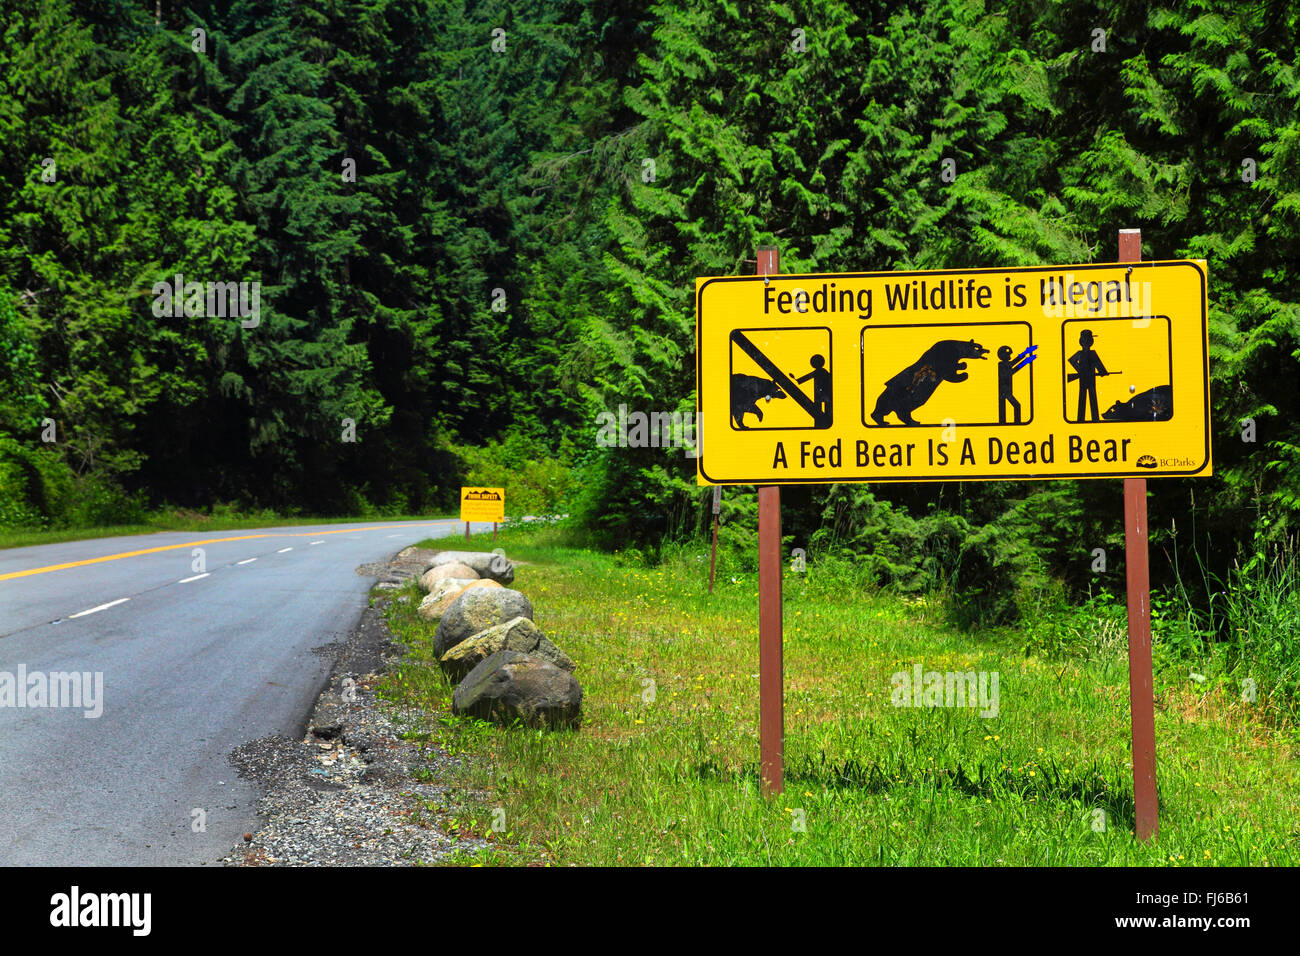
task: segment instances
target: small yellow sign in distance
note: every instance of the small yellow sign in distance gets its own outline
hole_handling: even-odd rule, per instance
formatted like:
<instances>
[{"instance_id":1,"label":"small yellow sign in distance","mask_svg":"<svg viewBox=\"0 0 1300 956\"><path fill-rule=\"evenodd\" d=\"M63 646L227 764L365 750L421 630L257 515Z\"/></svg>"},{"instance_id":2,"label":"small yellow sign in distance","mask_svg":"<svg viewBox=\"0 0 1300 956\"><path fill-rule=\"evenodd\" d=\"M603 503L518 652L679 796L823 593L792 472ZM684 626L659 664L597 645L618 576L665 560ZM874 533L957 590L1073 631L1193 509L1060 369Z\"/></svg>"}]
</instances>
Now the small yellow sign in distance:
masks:
<instances>
[{"instance_id":1,"label":"small yellow sign in distance","mask_svg":"<svg viewBox=\"0 0 1300 956\"><path fill-rule=\"evenodd\" d=\"M461 487L461 521L466 522L481 521L504 522L505 488Z\"/></svg>"},{"instance_id":2,"label":"small yellow sign in distance","mask_svg":"<svg viewBox=\"0 0 1300 956\"><path fill-rule=\"evenodd\" d=\"M1206 262L1181 260L955 271L713 277L696 279L699 484L755 484L1211 475Z\"/></svg>"}]
</instances>

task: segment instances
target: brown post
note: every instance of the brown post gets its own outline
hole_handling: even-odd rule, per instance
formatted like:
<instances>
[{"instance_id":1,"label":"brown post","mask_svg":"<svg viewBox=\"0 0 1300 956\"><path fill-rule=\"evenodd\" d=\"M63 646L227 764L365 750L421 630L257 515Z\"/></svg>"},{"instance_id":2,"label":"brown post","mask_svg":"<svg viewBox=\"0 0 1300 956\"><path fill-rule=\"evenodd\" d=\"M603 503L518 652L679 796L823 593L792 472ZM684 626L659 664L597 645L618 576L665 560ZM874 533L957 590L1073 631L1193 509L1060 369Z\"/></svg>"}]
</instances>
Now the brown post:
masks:
<instances>
[{"instance_id":1,"label":"brown post","mask_svg":"<svg viewBox=\"0 0 1300 956\"><path fill-rule=\"evenodd\" d=\"M713 593L714 588L717 542L720 506L721 486L715 485L713 489L712 516L713 529L710 561L709 594Z\"/></svg>"},{"instance_id":2,"label":"brown post","mask_svg":"<svg viewBox=\"0 0 1300 956\"><path fill-rule=\"evenodd\" d=\"M465 539L468 541L470 537L470 522L466 520L465 527Z\"/></svg>"},{"instance_id":3,"label":"brown post","mask_svg":"<svg viewBox=\"0 0 1300 956\"><path fill-rule=\"evenodd\" d=\"M497 522L493 521L493 542L495 545L497 534Z\"/></svg>"},{"instance_id":4,"label":"brown post","mask_svg":"<svg viewBox=\"0 0 1300 956\"><path fill-rule=\"evenodd\" d=\"M1124 483L1124 504L1132 755L1135 807L1135 828L1138 839L1144 842L1158 837L1158 805L1156 783L1153 674L1150 617L1146 478L1125 478ZM1119 262L1141 262L1141 233L1136 228L1119 231Z\"/></svg>"},{"instance_id":5,"label":"brown post","mask_svg":"<svg viewBox=\"0 0 1300 956\"><path fill-rule=\"evenodd\" d=\"M762 793L766 796L783 793L784 718L783 713L782 582L783 564L781 554L780 509L780 489L776 484L758 487L759 567L760 771ZM779 253L775 247L760 247L757 252L757 275L770 275L779 273Z\"/></svg>"}]
</instances>

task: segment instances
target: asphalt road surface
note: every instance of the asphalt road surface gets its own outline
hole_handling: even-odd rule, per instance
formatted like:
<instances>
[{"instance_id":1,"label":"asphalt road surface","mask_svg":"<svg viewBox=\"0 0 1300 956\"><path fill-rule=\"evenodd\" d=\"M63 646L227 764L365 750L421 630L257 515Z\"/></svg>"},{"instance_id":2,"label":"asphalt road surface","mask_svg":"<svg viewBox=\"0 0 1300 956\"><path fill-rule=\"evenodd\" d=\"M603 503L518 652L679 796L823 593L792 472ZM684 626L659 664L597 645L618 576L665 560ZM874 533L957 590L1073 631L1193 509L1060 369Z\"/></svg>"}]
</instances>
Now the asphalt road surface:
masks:
<instances>
[{"instance_id":1,"label":"asphalt road surface","mask_svg":"<svg viewBox=\"0 0 1300 956\"><path fill-rule=\"evenodd\" d=\"M345 638L358 621L373 580L356 574L358 564L383 561L422 538L464 533L460 521L360 523L108 538L0 551L0 865L193 865L214 863L256 825L256 789L238 779L226 755L250 740L273 734L298 735L328 675L330 661L311 650ZM65 704L77 688L51 674L88 673L78 706L49 707L55 695ZM35 705L46 685L45 707Z\"/></svg>"}]
</instances>

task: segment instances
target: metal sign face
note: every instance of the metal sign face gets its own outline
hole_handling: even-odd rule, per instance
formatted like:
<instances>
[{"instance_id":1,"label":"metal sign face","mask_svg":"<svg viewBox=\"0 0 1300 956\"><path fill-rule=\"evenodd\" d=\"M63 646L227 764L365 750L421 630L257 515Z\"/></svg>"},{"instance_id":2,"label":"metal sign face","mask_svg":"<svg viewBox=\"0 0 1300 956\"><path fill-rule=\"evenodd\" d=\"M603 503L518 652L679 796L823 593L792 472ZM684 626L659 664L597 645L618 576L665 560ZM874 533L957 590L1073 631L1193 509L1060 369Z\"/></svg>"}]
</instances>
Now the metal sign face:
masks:
<instances>
[{"instance_id":1,"label":"metal sign face","mask_svg":"<svg viewBox=\"0 0 1300 956\"><path fill-rule=\"evenodd\" d=\"M469 487L462 487L461 496L461 522L504 522L505 488Z\"/></svg>"},{"instance_id":2,"label":"metal sign face","mask_svg":"<svg viewBox=\"0 0 1300 956\"><path fill-rule=\"evenodd\" d=\"M700 484L761 484L1211 475L1205 262L1189 260L918 273L790 274L697 279L697 387Z\"/></svg>"}]
</instances>

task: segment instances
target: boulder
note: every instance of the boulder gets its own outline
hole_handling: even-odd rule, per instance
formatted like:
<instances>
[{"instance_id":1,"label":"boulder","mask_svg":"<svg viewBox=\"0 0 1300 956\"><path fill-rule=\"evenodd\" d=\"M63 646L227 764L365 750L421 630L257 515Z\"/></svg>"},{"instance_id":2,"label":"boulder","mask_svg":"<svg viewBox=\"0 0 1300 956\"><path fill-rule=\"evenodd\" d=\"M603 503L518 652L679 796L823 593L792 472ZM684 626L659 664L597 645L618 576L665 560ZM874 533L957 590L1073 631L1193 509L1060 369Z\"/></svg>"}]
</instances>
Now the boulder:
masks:
<instances>
[{"instance_id":1,"label":"boulder","mask_svg":"<svg viewBox=\"0 0 1300 956\"><path fill-rule=\"evenodd\" d=\"M439 659L449 650L465 640L489 628L522 616L532 620L533 610L530 601L520 592L498 586L494 588L482 587L469 587L459 594L441 616L433 641L435 654Z\"/></svg>"},{"instance_id":2,"label":"boulder","mask_svg":"<svg viewBox=\"0 0 1300 956\"><path fill-rule=\"evenodd\" d=\"M430 568L449 563L462 563L473 569L479 577L496 580L505 585L512 583L514 579L514 564L502 555L491 552L444 551L435 556L429 566Z\"/></svg>"},{"instance_id":3,"label":"boulder","mask_svg":"<svg viewBox=\"0 0 1300 956\"><path fill-rule=\"evenodd\" d=\"M503 588L498 582L482 579L459 579L447 578L435 583L433 590L422 601L416 613L424 620L430 622L437 622L461 593L470 588Z\"/></svg>"},{"instance_id":4,"label":"boulder","mask_svg":"<svg viewBox=\"0 0 1300 956\"><path fill-rule=\"evenodd\" d=\"M540 658L505 648L482 660L464 679L453 693L453 712L508 724L517 719L528 725L555 728L580 726L582 688L570 672Z\"/></svg>"},{"instance_id":5,"label":"boulder","mask_svg":"<svg viewBox=\"0 0 1300 956\"><path fill-rule=\"evenodd\" d=\"M420 578L420 584L426 592L432 591L434 584L438 581L449 578L467 580L476 580L482 577L472 568L461 562L449 562L428 568Z\"/></svg>"},{"instance_id":6,"label":"boulder","mask_svg":"<svg viewBox=\"0 0 1300 956\"><path fill-rule=\"evenodd\" d=\"M515 650L547 661L571 673L576 667L575 662L544 635L530 619L520 616L502 624L491 627L459 643L442 655L440 662L444 670L453 681L462 680L478 663L503 649Z\"/></svg>"}]
</instances>

